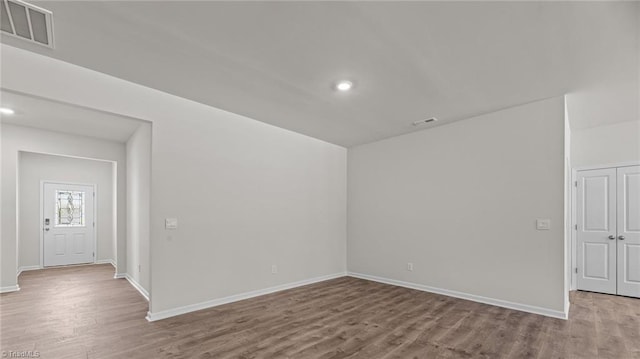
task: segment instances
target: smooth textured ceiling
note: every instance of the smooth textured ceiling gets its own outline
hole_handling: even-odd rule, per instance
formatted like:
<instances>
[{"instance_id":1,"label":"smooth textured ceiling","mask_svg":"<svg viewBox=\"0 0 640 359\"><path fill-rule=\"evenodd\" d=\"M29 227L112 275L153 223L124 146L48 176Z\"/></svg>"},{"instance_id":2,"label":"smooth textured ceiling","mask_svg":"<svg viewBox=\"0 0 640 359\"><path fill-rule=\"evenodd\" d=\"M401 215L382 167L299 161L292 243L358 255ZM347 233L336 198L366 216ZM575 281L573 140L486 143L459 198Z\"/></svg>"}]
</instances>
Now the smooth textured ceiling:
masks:
<instances>
[{"instance_id":1,"label":"smooth textured ceiling","mask_svg":"<svg viewBox=\"0 0 640 359\"><path fill-rule=\"evenodd\" d=\"M97 138L123 143L127 141L140 125L142 121L87 109L6 91L0 91L0 107L5 107L15 110L15 115L0 115L0 121L4 123L36 128L47 130Z\"/></svg>"},{"instance_id":2,"label":"smooth textured ceiling","mask_svg":"<svg viewBox=\"0 0 640 359\"><path fill-rule=\"evenodd\" d=\"M344 146L365 143L580 89L608 78L630 76L619 69L637 68L637 3L478 2L117 2L66 2L47 1L33 3L53 11L56 49L51 50L4 36L2 42L36 52ZM613 123L624 119L590 115L588 110L574 128ZM338 93L331 88L340 79L352 80L356 85L351 93ZM413 121L436 116L440 121L432 125L413 127Z\"/></svg>"}]
</instances>

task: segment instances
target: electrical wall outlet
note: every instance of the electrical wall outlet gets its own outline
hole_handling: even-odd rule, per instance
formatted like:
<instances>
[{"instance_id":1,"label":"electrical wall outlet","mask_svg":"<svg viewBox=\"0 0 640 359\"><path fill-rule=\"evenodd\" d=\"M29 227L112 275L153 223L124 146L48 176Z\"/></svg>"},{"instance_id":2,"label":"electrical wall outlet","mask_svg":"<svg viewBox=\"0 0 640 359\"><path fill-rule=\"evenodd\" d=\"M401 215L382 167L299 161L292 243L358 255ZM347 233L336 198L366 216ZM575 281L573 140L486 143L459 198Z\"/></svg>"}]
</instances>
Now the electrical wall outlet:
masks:
<instances>
[{"instance_id":1,"label":"electrical wall outlet","mask_svg":"<svg viewBox=\"0 0 640 359\"><path fill-rule=\"evenodd\" d=\"M537 219L536 222L536 229L539 230L550 230L551 223L550 219Z\"/></svg>"},{"instance_id":2,"label":"electrical wall outlet","mask_svg":"<svg viewBox=\"0 0 640 359\"><path fill-rule=\"evenodd\" d=\"M278 270L277 265L272 265L271 268L271 273L273 274L277 274L278 272Z\"/></svg>"},{"instance_id":3,"label":"electrical wall outlet","mask_svg":"<svg viewBox=\"0 0 640 359\"><path fill-rule=\"evenodd\" d=\"M414 269L413 263L409 262L408 264L407 262L407 270L409 271L413 271Z\"/></svg>"}]
</instances>

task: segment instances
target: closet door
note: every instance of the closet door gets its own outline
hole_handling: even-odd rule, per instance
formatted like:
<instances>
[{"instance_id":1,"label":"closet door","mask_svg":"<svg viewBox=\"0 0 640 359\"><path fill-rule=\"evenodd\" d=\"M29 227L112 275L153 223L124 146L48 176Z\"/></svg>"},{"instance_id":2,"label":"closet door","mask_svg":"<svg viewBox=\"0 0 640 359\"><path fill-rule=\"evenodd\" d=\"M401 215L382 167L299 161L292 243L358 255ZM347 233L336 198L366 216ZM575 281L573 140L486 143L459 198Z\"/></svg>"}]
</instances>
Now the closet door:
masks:
<instances>
[{"instance_id":1,"label":"closet door","mask_svg":"<svg viewBox=\"0 0 640 359\"><path fill-rule=\"evenodd\" d=\"M577 199L578 232L577 241L578 274L577 279L578 289L612 294L616 294L616 254L616 168L584 171L578 172Z\"/></svg>"},{"instance_id":2,"label":"closet door","mask_svg":"<svg viewBox=\"0 0 640 359\"><path fill-rule=\"evenodd\" d=\"M640 297L640 166L634 166L630 167L622 167L617 169L617 258L618 265L617 272L617 293L626 296Z\"/></svg>"}]
</instances>

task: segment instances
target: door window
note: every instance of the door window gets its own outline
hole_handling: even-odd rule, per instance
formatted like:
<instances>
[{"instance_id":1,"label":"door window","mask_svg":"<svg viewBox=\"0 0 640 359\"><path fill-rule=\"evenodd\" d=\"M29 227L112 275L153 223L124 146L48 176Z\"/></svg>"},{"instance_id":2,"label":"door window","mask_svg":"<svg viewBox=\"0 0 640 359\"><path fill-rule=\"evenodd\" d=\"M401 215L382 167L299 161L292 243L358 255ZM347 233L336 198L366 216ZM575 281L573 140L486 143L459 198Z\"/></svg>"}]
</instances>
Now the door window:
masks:
<instances>
[{"instance_id":1,"label":"door window","mask_svg":"<svg viewBox=\"0 0 640 359\"><path fill-rule=\"evenodd\" d=\"M55 225L57 227L85 227L85 203L84 192L64 190L56 190L56 202Z\"/></svg>"}]
</instances>

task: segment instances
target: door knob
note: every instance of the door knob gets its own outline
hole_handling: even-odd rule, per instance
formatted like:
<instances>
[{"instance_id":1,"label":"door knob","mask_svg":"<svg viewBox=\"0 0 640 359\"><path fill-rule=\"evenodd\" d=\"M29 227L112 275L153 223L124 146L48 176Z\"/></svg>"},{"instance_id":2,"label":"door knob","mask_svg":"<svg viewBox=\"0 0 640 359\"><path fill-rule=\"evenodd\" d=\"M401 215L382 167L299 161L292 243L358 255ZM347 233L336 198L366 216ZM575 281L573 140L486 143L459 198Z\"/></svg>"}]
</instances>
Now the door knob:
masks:
<instances>
[{"instance_id":1,"label":"door knob","mask_svg":"<svg viewBox=\"0 0 640 359\"><path fill-rule=\"evenodd\" d=\"M45 231L49 231L50 229L49 228L45 228Z\"/></svg>"},{"instance_id":2,"label":"door knob","mask_svg":"<svg viewBox=\"0 0 640 359\"><path fill-rule=\"evenodd\" d=\"M615 239L615 236L614 235L610 235L609 234L608 239L613 240Z\"/></svg>"},{"instance_id":3,"label":"door knob","mask_svg":"<svg viewBox=\"0 0 640 359\"><path fill-rule=\"evenodd\" d=\"M619 236L618 237L619 240L624 240L625 238L625 236L621 235Z\"/></svg>"}]
</instances>

